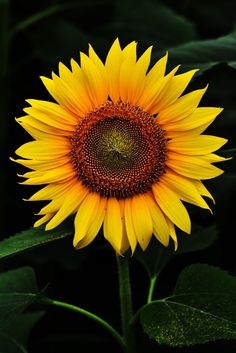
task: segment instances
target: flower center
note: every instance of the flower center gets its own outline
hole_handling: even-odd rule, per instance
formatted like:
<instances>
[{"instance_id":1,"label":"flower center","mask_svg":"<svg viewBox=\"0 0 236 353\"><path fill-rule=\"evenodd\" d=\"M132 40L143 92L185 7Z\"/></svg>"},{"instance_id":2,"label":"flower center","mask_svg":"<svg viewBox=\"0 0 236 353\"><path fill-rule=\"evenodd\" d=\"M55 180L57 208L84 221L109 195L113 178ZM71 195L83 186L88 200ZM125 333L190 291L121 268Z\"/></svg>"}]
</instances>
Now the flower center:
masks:
<instances>
[{"instance_id":1,"label":"flower center","mask_svg":"<svg viewBox=\"0 0 236 353\"><path fill-rule=\"evenodd\" d=\"M109 101L101 107L85 116L78 125L76 130L71 140L71 160L77 172L78 179L92 191L108 197L125 198L149 191L153 183L157 182L162 174L165 172L166 150L166 140L164 131L157 123L154 117L143 111L139 108L120 101L115 103Z\"/></svg>"}]
</instances>

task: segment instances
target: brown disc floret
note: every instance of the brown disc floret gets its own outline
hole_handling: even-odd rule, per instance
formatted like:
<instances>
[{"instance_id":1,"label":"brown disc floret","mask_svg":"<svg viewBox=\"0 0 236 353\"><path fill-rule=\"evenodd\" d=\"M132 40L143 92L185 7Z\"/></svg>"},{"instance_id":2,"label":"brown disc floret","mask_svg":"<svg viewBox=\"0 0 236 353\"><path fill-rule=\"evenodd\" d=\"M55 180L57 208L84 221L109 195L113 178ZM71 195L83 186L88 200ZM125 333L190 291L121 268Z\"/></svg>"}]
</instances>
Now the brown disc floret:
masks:
<instances>
[{"instance_id":1,"label":"brown disc floret","mask_svg":"<svg viewBox=\"0 0 236 353\"><path fill-rule=\"evenodd\" d=\"M116 103L110 101L101 107L91 112L80 121L71 140L71 160L77 172L78 179L82 181L84 185L92 191L107 197L125 198L149 191L153 183L159 180L160 176L165 172L166 150L166 142L165 133L158 124L155 118L142 110L138 107L120 101Z\"/></svg>"}]
</instances>

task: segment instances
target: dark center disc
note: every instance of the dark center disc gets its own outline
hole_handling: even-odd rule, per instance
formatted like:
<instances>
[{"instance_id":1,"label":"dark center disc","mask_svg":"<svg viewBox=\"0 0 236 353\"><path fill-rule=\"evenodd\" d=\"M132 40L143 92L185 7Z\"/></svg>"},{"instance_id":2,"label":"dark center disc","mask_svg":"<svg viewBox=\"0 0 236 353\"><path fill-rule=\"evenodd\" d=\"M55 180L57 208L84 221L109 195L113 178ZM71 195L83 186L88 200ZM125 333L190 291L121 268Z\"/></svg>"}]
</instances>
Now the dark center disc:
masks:
<instances>
[{"instance_id":1,"label":"dark center disc","mask_svg":"<svg viewBox=\"0 0 236 353\"><path fill-rule=\"evenodd\" d=\"M165 169L166 151L166 140L163 131L152 116L137 108L120 102L116 103L108 102L106 106L99 109L89 114L80 122L72 139L72 150L71 152L72 162L77 171L78 179L93 192L98 192L103 196L121 198L125 198L149 191L153 183L159 180L160 176L164 173Z\"/></svg>"}]
</instances>

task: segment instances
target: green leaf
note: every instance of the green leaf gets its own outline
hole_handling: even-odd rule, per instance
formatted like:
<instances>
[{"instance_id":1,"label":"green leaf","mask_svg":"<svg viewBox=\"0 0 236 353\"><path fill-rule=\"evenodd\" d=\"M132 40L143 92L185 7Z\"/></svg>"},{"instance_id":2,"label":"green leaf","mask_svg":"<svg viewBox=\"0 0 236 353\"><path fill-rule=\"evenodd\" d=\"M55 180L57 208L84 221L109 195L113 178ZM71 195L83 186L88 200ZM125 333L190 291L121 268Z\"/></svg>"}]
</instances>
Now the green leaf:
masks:
<instances>
[{"instance_id":1,"label":"green leaf","mask_svg":"<svg viewBox=\"0 0 236 353\"><path fill-rule=\"evenodd\" d=\"M0 337L0 352L10 353L17 352L26 352L25 347L27 346L27 342L31 331L33 327L36 323L43 315L45 311L38 311L34 312L30 312L24 313L15 318L13 322L10 325L9 324L5 330L1 330Z\"/></svg>"},{"instance_id":2,"label":"green leaf","mask_svg":"<svg viewBox=\"0 0 236 353\"><path fill-rule=\"evenodd\" d=\"M29 292L34 293L38 292L38 289L36 281L35 274L32 268L30 267L22 267L17 269L2 273L0 273L0 293L8 293L13 292L22 293Z\"/></svg>"},{"instance_id":3,"label":"green leaf","mask_svg":"<svg viewBox=\"0 0 236 353\"><path fill-rule=\"evenodd\" d=\"M196 344L200 344L221 339L236 339L236 278L222 270L211 266L198 264L199 265L192 265L183 270L178 279L173 295L164 299L155 301L141 309L140 319L144 330L149 336L160 344L166 344L170 346L188 346Z\"/></svg>"},{"instance_id":4,"label":"green leaf","mask_svg":"<svg viewBox=\"0 0 236 353\"><path fill-rule=\"evenodd\" d=\"M220 37L216 39L205 40L199 41L189 42L169 49L169 64L174 65L181 64L185 70L193 68L198 68L203 71L212 67L217 64L222 63L226 63L231 67L235 68L236 58L236 30L228 35ZM160 56L157 51L155 54L159 57Z\"/></svg>"},{"instance_id":5,"label":"green leaf","mask_svg":"<svg viewBox=\"0 0 236 353\"><path fill-rule=\"evenodd\" d=\"M150 277L152 277L160 273L164 267L168 264L171 259L176 256L182 254L202 250L207 248L213 244L216 239L218 231L215 225L210 226L205 228L195 225L194 224L194 229L192 234L188 236L180 231L178 237L178 247L177 251L174 251L173 246L169 245L167 248L163 246L158 242L154 238L152 241L146 251L144 252L140 250L135 252L135 258L144 265Z\"/></svg>"},{"instance_id":6,"label":"green leaf","mask_svg":"<svg viewBox=\"0 0 236 353\"><path fill-rule=\"evenodd\" d=\"M118 32L120 39L124 38L127 40L138 40L140 44L144 43L148 45L157 43L158 48L165 48L169 46L177 45L196 38L196 33L194 25L190 21L167 6L157 1L153 0L140 1L134 0L129 1L125 0L116 2L115 16L110 23L105 25L101 28L96 29L96 35L102 35L114 39Z\"/></svg>"},{"instance_id":7,"label":"green leaf","mask_svg":"<svg viewBox=\"0 0 236 353\"><path fill-rule=\"evenodd\" d=\"M23 267L0 274L0 348L0 352L9 353L19 353L26 352L25 347L31 330L34 324L41 318L44 313L43 311L30 312L24 313L24 310L32 303L36 300L39 294L34 271L31 267Z\"/></svg>"},{"instance_id":8,"label":"green leaf","mask_svg":"<svg viewBox=\"0 0 236 353\"><path fill-rule=\"evenodd\" d=\"M181 234L178 239L179 241L178 250L177 248L176 254L178 255L186 253L195 251L199 251L207 248L213 244L216 240L217 238L218 230L215 224L212 225L208 227L206 227L198 226L198 230L197 230L192 234L189 235L189 236L184 233Z\"/></svg>"},{"instance_id":9,"label":"green leaf","mask_svg":"<svg viewBox=\"0 0 236 353\"><path fill-rule=\"evenodd\" d=\"M35 300L36 296L36 294L30 293L3 293L5 294L0 294L0 329L6 328L12 321L14 321L17 316L21 313Z\"/></svg>"},{"instance_id":10,"label":"green leaf","mask_svg":"<svg viewBox=\"0 0 236 353\"><path fill-rule=\"evenodd\" d=\"M5 333L1 332L0 333L0 349L1 353L27 353L27 351L24 346L13 337L12 337Z\"/></svg>"},{"instance_id":11,"label":"green leaf","mask_svg":"<svg viewBox=\"0 0 236 353\"><path fill-rule=\"evenodd\" d=\"M87 50L88 46L88 36L78 27L71 22L58 18L54 18L49 21L45 21L41 23L39 27L29 34L33 49L35 55L42 61L51 65L58 65L58 61L62 61L67 64L72 57L77 60L79 56L79 51Z\"/></svg>"},{"instance_id":12,"label":"green leaf","mask_svg":"<svg viewBox=\"0 0 236 353\"><path fill-rule=\"evenodd\" d=\"M21 253L51 242L60 239L64 238L73 234L73 230L70 228L67 222L65 224L51 231L45 231L42 227L36 228L31 228L27 230L10 237L0 242L0 259L4 259L10 256L16 255Z\"/></svg>"},{"instance_id":13,"label":"green leaf","mask_svg":"<svg viewBox=\"0 0 236 353\"><path fill-rule=\"evenodd\" d=\"M13 270L0 274L0 327L1 329L7 326L34 301L37 295L38 291L35 275L33 269L29 267L24 267Z\"/></svg>"}]
</instances>

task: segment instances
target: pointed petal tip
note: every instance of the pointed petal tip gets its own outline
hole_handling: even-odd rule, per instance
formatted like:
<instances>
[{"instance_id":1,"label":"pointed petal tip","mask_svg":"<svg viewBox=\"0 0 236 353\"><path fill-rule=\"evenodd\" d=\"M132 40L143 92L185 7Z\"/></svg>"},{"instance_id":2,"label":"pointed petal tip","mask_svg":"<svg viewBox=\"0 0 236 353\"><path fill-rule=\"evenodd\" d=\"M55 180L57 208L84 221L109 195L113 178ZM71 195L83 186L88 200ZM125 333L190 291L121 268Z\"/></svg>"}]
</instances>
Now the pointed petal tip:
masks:
<instances>
[{"instance_id":1,"label":"pointed petal tip","mask_svg":"<svg viewBox=\"0 0 236 353\"><path fill-rule=\"evenodd\" d=\"M42 223L41 224L41 219L37 220L33 225L34 229L35 228L39 227Z\"/></svg>"},{"instance_id":2,"label":"pointed petal tip","mask_svg":"<svg viewBox=\"0 0 236 353\"><path fill-rule=\"evenodd\" d=\"M29 98L24 100L26 101L25 102L29 104L31 106L33 106L33 104L36 100L37 99ZM43 81L41 77L44 77L46 80L46 77L42 76L40 77L42 81ZM23 112L25 108L26 109L25 107L23 110Z\"/></svg>"},{"instance_id":3,"label":"pointed petal tip","mask_svg":"<svg viewBox=\"0 0 236 353\"><path fill-rule=\"evenodd\" d=\"M217 114L219 114L226 108L220 107L216 107L219 111L219 113Z\"/></svg>"},{"instance_id":4,"label":"pointed petal tip","mask_svg":"<svg viewBox=\"0 0 236 353\"><path fill-rule=\"evenodd\" d=\"M176 252L178 249L178 242L176 241L174 241L174 251Z\"/></svg>"},{"instance_id":5,"label":"pointed petal tip","mask_svg":"<svg viewBox=\"0 0 236 353\"><path fill-rule=\"evenodd\" d=\"M79 250L81 247L80 246L80 242L82 241L76 241L75 236L73 239L73 248L74 246L75 250Z\"/></svg>"},{"instance_id":6,"label":"pointed petal tip","mask_svg":"<svg viewBox=\"0 0 236 353\"><path fill-rule=\"evenodd\" d=\"M44 83L44 80L50 79L49 80L51 79L45 76L41 75L39 77ZM25 101L28 102L28 99Z\"/></svg>"},{"instance_id":7,"label":"pointed petal tip","mask_svg":"<svg viewBox=\"0 0 236 353\"><path fill-rule=\"evenodd\" d=\"M50 222L48 222L45 227L45 231L48 231L52 229L54 228L51 226L50 227Z\"/></svg>"}]
</instances>

